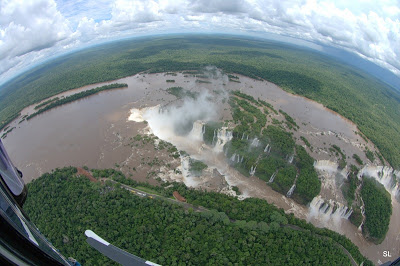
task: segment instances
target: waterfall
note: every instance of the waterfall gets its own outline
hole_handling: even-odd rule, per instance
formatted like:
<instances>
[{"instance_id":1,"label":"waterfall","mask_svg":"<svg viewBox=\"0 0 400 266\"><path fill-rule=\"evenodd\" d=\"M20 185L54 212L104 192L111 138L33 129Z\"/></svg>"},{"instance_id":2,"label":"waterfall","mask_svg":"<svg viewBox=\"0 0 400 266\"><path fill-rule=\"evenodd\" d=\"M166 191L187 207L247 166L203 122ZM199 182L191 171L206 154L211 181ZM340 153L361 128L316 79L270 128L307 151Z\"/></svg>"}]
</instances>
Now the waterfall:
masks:
<instances>
[{"instance_id":1,"label":"waterfall","mask_svg":"<svg viewBox=\"0 0 400 266\"><path fill-rule=\"evenodd\" d=\"M288 196L286 197L291 197L291 196L293 193L296 186L297 185L293 184L289 191L288 191L286 195Z\"/></svg>"},{"instance_id":2,"label":"waterfall","mask_svg":"<svg viewBox=\"0 0 400 266\"><path fill-rule=\"evenodd\" d=\"M291 164L293 162L294 156L295 155L291 155L288 160L288 163Z\"/></svg>"},{"instance_id":3,"label":"waterfall","mask_svg":"<svg viewBox=\"0 0 400 266\"><path fill-rule=\"evenodd\" d=\"M241 160L240 158L240 155L235 153L230 157L230 161L232 161L234 163L238 163L242 161L243 159L243 155Z\"/></svg>"},{"instance_id":4,"label":"waterfall","mask_svg":"<svg viewBox=\"0 0 400 266\"><path fill-rule=\"evenodd\" d=\"M319 160L314 163L314 165L315 169L332 173L336 172L338 167L338 164L335 162L327 160Z\"/></svg>"},{"instance_id":5,"label":"waterfall","mask_svg":"<svg viewBox=\"0 0 400 266\"><path fill-rule=\"evenodd\" d=\"M268 150L270 145L268 143L267 145L264 149L264 153L268 152Z\"/></svg>"},{"instance_id":6,"label":"waterfall","mask_svg":"<svg viewBox=\"0 0 400 266\"><path fill-rule=\"evenodd\" d=\"M358 228L358 231L362 231L362 227L364 223L365 219L365 212L363 199L361 198L362 203L362 207L361 205L360 208L363 219L361 223Z\"/></svg>"},{"instance_id":7,"label":"waterfall","mask_svg":"<svg viewBox=\"0 0 400 266\"><path fill-rule=\"evenodd\" d=\"M346 206L338 202L332 200L326 201L319 195L312 200L312 201L309 208L311 217L312 216L316 216L320 218L324 221L332 220L337 222L341 219L349 219L353 211L352 207L350 209Z\"/></svg>"},{"instance_id":8,"label":"waterfall","mask_svg":"<svg viewBox=\"0 0 400 266\"><path fill-rule=\"evenodd\" d=\"M217 139L216 143L214 147L214 151L217 152L222 152L223 150L224 145L228 142L233 138L232 133L231 131L228 131L226 127L221 127L223 128L218 129L217 134Z\"/></svg>"},{"instance_id":9,"label":"waterfall","mask_svg":"<svg viewBox=\"0 0 400 266\"><path fill-rule=\"evenodd\" d=\"M259 143L259 142L258 138L254 138L252 141L251 146L256 147L258 147Z\"/></svg>"},{"instance_id":10,"label":"waterfall","mask_svg":"<svg viewBox=\"0 0 400 266\"><path fill-rule=\"evenodd\" d=\"M349 175L350 175L350 170L349 172L346 168L342 170L342 171L343 176L345 176L347 180Z\"/></svg>"},{"instance_id":11,"label":"waterfall","mask_svg":"<svg viewBox=\"0 0 400 266\"><path fill-rule=\"evenodd\" d=\"M235 153L231 156L230 160L233 162L235 162L236 153Z\"/></svg>"},{"instance_id":12,"label":"waterfall","mask_svg":"<svg viewBox=\"0 0 400 266\"><path fill-rule=\"evenodd\" d=\"M353 211L352 207L349 212L348 210L347 214L346 212L344 216L345 219L349 219L349 218L351 215Z\"/></svg>"},{"instance_id":13,"label":"waterfall","mask_svg":"<svg viewBox=\"0 0 400 266\"><path fill-rule=\"evenodd\" d=\"M200 120L193 122L193 127L189 135L192 139L194 139L198 141L203 141L203 135L205 131L205 126L203 121L198 121Z\"/></svg>"},{"instance_id":14,"label":"waterfall","mask_svg":"<svg viewBox=\"0 0 400 266\"><path fill-rule=\"evenodd\" d=\"M243 155L240 161L240 163L242 163L244 159Z\"/></svg>"},{"instance_id":15,"label":"waterfall","mask_svg":"<svg viewBox=\"0 0 400 266\"><path fill-rule=\"evenodd\" d=\"M257 166L253 167L252 165L251 168L250 172L249 172L251 176L254 176L256 169Z\"/></svg>"},{"instance_id":16,"label":"waterfall","mask_svg":"<svg viewBox=\"0 0 400 266\"><path fill-rule=\"evenodd\" d=\"M394 170L390 167L386 166L380 166L366 165L359 171L358 178L361 179L361 177L365 175L366 176L371 177L375 179L385 187L385 188L392 196L397 197L400 195L400 181L397 176L399 172Z\"/></svg>"},{"instance_id":17,"label":"waterfall","mask_svg":"<svg viewBox=\"0 0 400 266\"><path fill-rule=\"evenodd\" d=\"M330 206L329 204L324 202L321 206L319 210L321 213L327 213L327 209L331 207Z\"/></svg>"},{"instance_id":18,"label":"waterfall","mask_svg":"<svg viewBox=\"0 0 400 266\"><path fill-rule=\"evenodd\" d=\"M187 178L188 177L190 176L190 170L189 172L190 166L190 157L188 156L180 156L181 162L182 175Z\"/></svg>"},{"instance_id":19,"label":"waterfall","mask_svg":"<svg viewBox=\"0 0 400 266\"><path fill-rule=\"evenodd\" d=\"M241 139L242 141L244 138L244 134L243 132Z\"/></svg>"},{"instance_id":20,"label":"waterfall","mask_svg":"<svg viewBox=\"0 0 400 266\"><path fill-rule=\"evenodd\" d=\"M212 145L215 145L215 140L217 136L216 131L216 129L214 129L214 135L213 136Z\"/></svg>"},{"instance_id":21,"label":"waterfall","mask_svg":"<svg viewBox=\"0 0 400 266\"><path fill-rule=\"evenodd\" d=\"M278 170L274 172L271 176L268 182L268 183L272 183L273 182L276 175L278 171Z\"/></svg>"}]
</instances>

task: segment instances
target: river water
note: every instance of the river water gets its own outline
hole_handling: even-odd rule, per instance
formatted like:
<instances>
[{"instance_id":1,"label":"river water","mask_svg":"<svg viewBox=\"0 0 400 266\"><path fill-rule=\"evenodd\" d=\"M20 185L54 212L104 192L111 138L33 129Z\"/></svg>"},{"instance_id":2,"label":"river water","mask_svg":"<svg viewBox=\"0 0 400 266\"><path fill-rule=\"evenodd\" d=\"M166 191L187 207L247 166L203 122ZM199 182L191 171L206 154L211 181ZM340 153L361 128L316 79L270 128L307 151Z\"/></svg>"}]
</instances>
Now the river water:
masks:
<instances>
[{"instance_id":1,"label":"river water","mask_svg":"<svg viewBox=\"0 0 400 266\"><path fill-rule=\"evenodd\" d=\"M246 93L270 102L277 110L281 109L294 118L300 128L294 135L297 138L305 135L315 148L311 154L317 160L335 160L335 156L327 151L331 144L337 144L348 156L356 153L367 162L363 149L367 146L374 151L374 147L355 134L357 126L313 101L287 93L275 85L264 81L258 81L239 75L241 83L217 80L212 80L211 84L198 84L195 77L186 77L182 74L173 76L161 74L142 74L113 81L88 86L58 95L69 95L80 91L116 82L128 84L128 88L117 89L100 93L56 108L37 116L30 120L19 123L20 119L16 119L9 127L17 126L4 140L4 143L13 162L24 174L24 180L28 182L46 172L57 167L86 165L90 168L118 168L128 176L141 181L154 182L147 174L159 170L160 165L149 163L156 157L169 164L171 169L180 165L180 159L171 159L165 152L154 150L151 144L139 144L132 141L131 137L146 131L146 124L128 121L132 108L140 109L174 101L175 97L164 91L171 86L180 86L196 92L201 87L211 90L241 90ZM307 207L299 205L282 195L274 191L262 181L255 177L246 178L230 168L218 157L209 157L205 162L217 168L226 180L219 182L218 187L226 184L238 186L245 197L259 197L273 203L300 218L307 219L309 213ZM384 242L377 246L366 241L360 232L349 221L342 219L340 225L332 228L350 238L360 249L362 253L376 263L387 261L391 259L383 257L383 251L390 251L393 257L400 256L400 205L395 201L393 205L393 213L387 236ZM227 104L221 104L217 119L228 119ZM316 226L326 226L326 224L317 219L309 219ZM22 115L33 113L33 106L23 109ZM176 83L166 83L167 79L174 79ZM192 154L199 153L193 149ZM213 186L209 181L207 186ZM298 144L304 144L297 140Z\"/></svg>"}]
</instances>

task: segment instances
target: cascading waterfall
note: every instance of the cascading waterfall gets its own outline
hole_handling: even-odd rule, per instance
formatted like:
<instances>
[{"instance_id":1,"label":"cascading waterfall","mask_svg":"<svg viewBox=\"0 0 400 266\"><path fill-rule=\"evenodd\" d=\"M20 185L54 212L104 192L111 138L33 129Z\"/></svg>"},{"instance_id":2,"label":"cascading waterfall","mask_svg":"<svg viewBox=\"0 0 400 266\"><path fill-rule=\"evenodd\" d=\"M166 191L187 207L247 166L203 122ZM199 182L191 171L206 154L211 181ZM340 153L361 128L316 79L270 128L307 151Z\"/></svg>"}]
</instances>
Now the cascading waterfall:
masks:
<instances>
[{"instance_id":1,"label":"cascading waterfall","mask_svg":"<svg viewBox=\"0 0 400 266\"><path fill-rule=\"evenodd\" d=\"M286 195L287 197L291 197L291 196L293 193L296 186L294 183L291 188L289 190Z\"/></svg>"},{"instance_id":2,"label":"cascading waterfall","mask_svg":"<svg viewBox=\"0 0 400 266\"><path fill-rule=\"evenodd\" d=\"M268 143L264 149L264 153L268 153L269 149L269 145L270 146Z\"/></svg>"},{"instance_id":3,"label":"cascading waterfall","mask_svg":"<svg viewBox=\"0 0 400 266\"><path fill-rule=\"evenodd\" d=\"M218 129L217 134L217 140L214 147L214 151L217 152L223 152L223 148L225 144L231 140L233 138L232 133L231 131L228 131L226 127L221 127L223 128Z\"/></svg>"},{"instance_id":4,"label":"cascading waterfall","mask_svg":"<svg viewBox=\"0 0 400 266\"><path fill-rule=\"evenodd\" d=\"M259 146L259 142L258 138L254 138L252 141L251 145L249 146L258 147Z\"/></svg>"},{"instance_id":5,"label":"cascading waterfall","mask_svg":"<svg viewBox=\"0 0 400 266\"><path fill-rule=\"evenodd\" d=\"M230 158L230 162L231 161L234 163L240 163L242 162L244 157L242 155L242 157L238 154L234 153Z\"/></svg>"},{"instance_id":6,"label":"cascading waterfall","mask_svg":"<svg viewBox=\"0 0 400 266\"><path fill-rule=\"evenodd\" d=\"M233 162L235 162L236 153L235 153L231 156L230 160Z\"/></svg>"},{"instance_id":7,"label":"cascading waterfall","mask_svg":"<svg viewBox=\"0 0 400 266\"><path fill-rule=\"evenodd\" d=\"M400 184L399 180L395 186L394 186L392 190L393 196L399 200L400 200Z\"/></svg>"},{"instance_id":8,"label":"cascading waterfall","mask_svg":"<svg viewBox=\"0 0 400 266\"><path fill-rule=\"evenodd\" d=\"M363 175L364 176L372 177L373 178L383 185L390 194L395 197L400 197L400 184L399 171L395 171L393 168L386 166L380 166L366 165L360 170L358 174L358 178L361 179Z\"/></svg>"},{"instance_id":9,"label":"cascading waterfall","mask_svg":"<svg viewBox=\"0 0 400 266\"><path fill-rule=\"evenodd\" d=\"M278 170L274 172L271 176L268 182L268 183L272 183L274 180L274 179L278 172Z\"/></svg>"},{"instance_id":10,"label":"cascading waterfall","mask_svg":"<svg viewBox=\"0 0 400 266\"><path fill-rule=\"evenodd\" d=\"M256 169L257 166L253 167L255 166L251 166L251 168L250 172L249 172L251 176L254 176Z\"/></svg>"},{"instance_id":11,"label":"cascading waterfall","mask_svg":"<svg viewBox=\"0 0 400 266\"><path fill-rule=\"evenodd\" d=\"M185 178L186 177L190 176L190 171L189 173L190 165L190 157L188 156L181 156L181 164L182 174Z\"/></svg>"},{"instance_id":12,"label":"cascading waterfall","mask_svg":"<svg viewBox=\"0 0 400 266\"><path fill-rule=\"evenodd\" d=\"M347 212L346 212L348 208L349 207L345 207L344 212L343 210L344 214L344 218L346 219L350 219L349 218L351 215L353 211L353 210L351 207L350 210Z\"/></svg>"},{"instance_id":13,"label":"cascading waterfall","mask_svg":"<svg viewBox=\"0 0 400 266\"><path fill-rule=\"evenodd\" d=\"M331 206L329 204L324 202L321 206L319 210L319 211L323 213L327 213L327 209Z\"/></svg>"},{"instance_id":14,"label":"cascading waterfall","mask_svg":"<svg viewBox=\"0 0 400 266\"><path fill-rule=\"evenodd\" d=\"M196 121L193 123L193 127L189 134L189 136L193 139L200 141L204 140L203 139L203 136L205 132L205 125L203 121Z\"/></svg>"},{"instance_id":15,"label":"cascading waterfall","mask_svg":"<svg viewBox=\"0 0 400 266\"><path fill-rule=\"evenodd\" d=\"M292 164L294 157L294 155L291 155L288 160L288 163L291 164Z\"/></svg>"},{"instance_id":16,"label":"cascading waterfall","mask_svg":"<svg viewBox=\"0 0 400 266\"><path fill-rule=\"evenodd\" d=\"M360 206L360 208L363 219L361 223L358 228L358 231L362 231L362 227L365 221L365 212L364 203L361 197L362 202L362 206Z\"/></svg>"},{"instance_id":17,"label":"cascading waterfall","mask_svg":"<svg viewBox=\"0 0 400 266\"><path fill-rule=\"evenodd\" d=\"M215 141L217 137L217 132L215 128L214 131L212 143L213 147L215 145Z\"/></svg>"},{"instance_id":18,"label":"cascading waterfall","mask_svg":"<svg viewBox=\"0 0 400 266\"><path fill-rule=\"evenodd\" d=\"M336 172L338 168L338 164L335 162L328 160L319 160L314 162L314 167L318 170L320 170L332 173Z\"/></svg>"},{"instance_id":19,"label":"cascading waterfall","mask_svg":"<svg viewBox=\"0 0 400 266\"><path fill-rule=\"evenodd\" d=\"M312 200L309 207L310 211L310 216L316 216L327 222L328 220L340 221L340 219L349 219L354 209L350 208L350 209L346 206L338 202L336 202L332 200L326 201L319 195Z\"/></svg>"}]
</instances>

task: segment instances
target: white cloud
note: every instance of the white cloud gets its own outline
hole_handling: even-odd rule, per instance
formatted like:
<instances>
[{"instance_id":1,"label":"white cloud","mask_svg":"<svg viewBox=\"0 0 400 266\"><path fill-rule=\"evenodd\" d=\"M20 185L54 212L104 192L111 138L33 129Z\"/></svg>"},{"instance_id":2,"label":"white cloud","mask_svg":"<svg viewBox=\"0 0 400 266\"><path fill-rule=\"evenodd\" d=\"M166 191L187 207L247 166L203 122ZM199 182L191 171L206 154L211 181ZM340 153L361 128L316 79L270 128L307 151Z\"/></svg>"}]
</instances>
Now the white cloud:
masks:
<instances>
[{"instance_id":1,"label":"white cloud","mask_svg":"<svg viewBox=\"0 0 400 266\"><path fill-rule=\"evenodd\" d=\"M40 51L51 49L54 45L68 38L72 33L68 27L68 23L57 9L55 3L46 0L40 1L6 1L1 1L0 8L0 29L1 33L0 50L0 74L4 72L9 68L22 61L24 57L29 57L26 55L36 53Z\"/></svg>"},{"instance_id":2,"label":"white cloud","mask_svg":"<svg viewBox=\"0 0 400 266\"><path fill-rule=\"evenodd\" d=\"M203 13L237 13L241 13L245 12L245 2L241 0L232 0L228 1L222 0L191 0L188 6L192 10L196 12Z\"/></svg>"},{"instance_id":3,"label":"white cloud","mask_svg":"<svg viewBox=\"0 0 400 266\"><path fill-rule=\"evenodd\" d=\"M383 0L378 2L374 0L351 1L345 0L291 0L287 1L273 0L268 1L254 0L195 0L116 0L112 2L105 0L32 0L25 1L19 0L1 0L0 5L0 78L8 78L22 68L42 58L85 45L112 38L173 31L212 31L244 33L249 32L258 32L260 36L274 33L343 48L353 52L390 70L400 76L400 4L398 0Z\"/></svg>"}]
</instances>

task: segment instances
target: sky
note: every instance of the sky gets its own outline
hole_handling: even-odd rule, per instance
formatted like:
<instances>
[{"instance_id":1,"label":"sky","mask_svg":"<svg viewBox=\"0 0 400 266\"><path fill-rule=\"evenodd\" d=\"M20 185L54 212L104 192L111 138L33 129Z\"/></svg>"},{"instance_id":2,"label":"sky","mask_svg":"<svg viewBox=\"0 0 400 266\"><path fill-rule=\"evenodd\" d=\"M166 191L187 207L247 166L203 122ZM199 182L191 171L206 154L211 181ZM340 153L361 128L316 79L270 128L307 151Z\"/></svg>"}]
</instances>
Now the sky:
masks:
<instances>
[{"instance_id":1,"label":"sky","mask_svg":"<svg viewBox=\"0 0 400 266\"><path fill-rule=\"evenodd\" d=\"M115 39L161 33L202 32L231 33L264 37L269 37L273 34L290 37L313 43L331 46L349 51L390 71L400 77L400 0L271 0L267 1L253 0L146 0L109 0L0 0L0 84L33 65L54 56L90 45Z\"/></svg>"}]
</instances>

